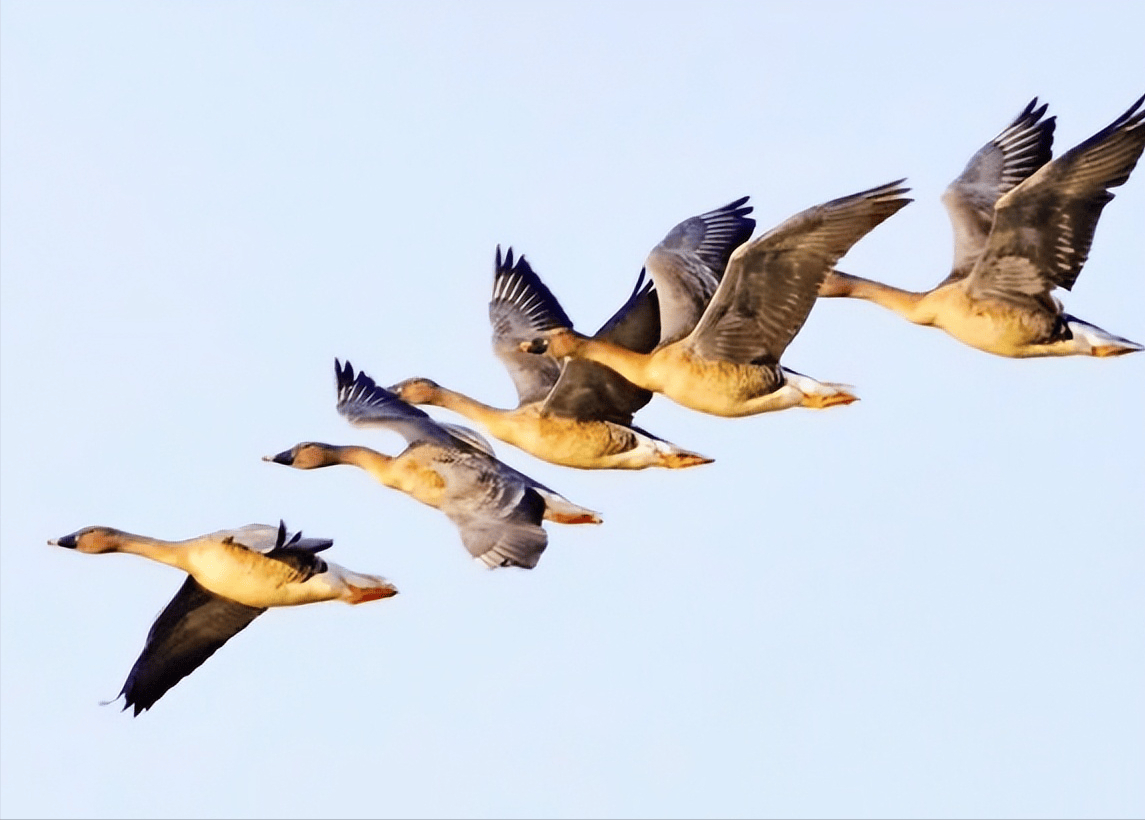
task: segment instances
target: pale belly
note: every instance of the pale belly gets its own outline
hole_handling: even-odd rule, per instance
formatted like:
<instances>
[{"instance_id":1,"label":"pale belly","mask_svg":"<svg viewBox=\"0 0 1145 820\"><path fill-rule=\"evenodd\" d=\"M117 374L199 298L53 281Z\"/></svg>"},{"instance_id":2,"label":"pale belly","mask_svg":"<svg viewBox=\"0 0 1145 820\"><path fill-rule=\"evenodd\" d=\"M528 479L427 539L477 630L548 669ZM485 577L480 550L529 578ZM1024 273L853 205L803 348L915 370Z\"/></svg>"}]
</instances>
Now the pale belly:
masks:
<instances>
[{"instance_id":1,"label":"pale belly","mask_svg":"<svg viewBox=\"0 0 1145 820\"><path fill-rule=\"evenodd\" d=\"M983 351L1006 357L1022 357L1039 354L1030 349L1038 337L1030 329L1020 322L1007 322L994 315L980 312L972 312L953 317L945 317L937 325L962 343Z\"/></svg>"},{"instance_id":2,"label":"pale belly","mask_svg":"<svg viewBox=\"0 0 1145 820\"><path fill-rule=\"evenodd\" d=\"M190 571L198 583L211 592L234 601L253 607L285 606L329 600L336 596L320 581L321 576L315 576L303 583L288 580L293 571L287 566L257 554L241 554L218 553L212 552L192 556Z\"/></svg>"},{"instance_id":3,"label":"pale belly","mask_svg":"<svg viewBox=\"0 0 1145 820\"><path fill-rule=\"evenodd\" d=\"M986 352L1005 357L1020 357L1044 355L1040 341L1045 338L1053 321L1052 317L1024 311L1003 302L991 301L975 302L968 299L960 289L953 287L932 293L923 303L923 307L931 312L933 324L964 344Z\"/></svg>"},{"instance_id":4,"label":"pale belly","mask_svg":"<svg viewBox=\"0 0 1145 820\"><path fill-rule=\"evenodd\" d=\"M665 369L661 376L664 395L681 405L700 412L723 417L741 417L798 405L800 394L782 388L776 392L769 391L770 383L769 372L759 367L717 361L707 362L691 359L684 366Z\"/></svg>"},{"instance_id":5,"label":"pale belly","mask_svg":"<svg viewBox=\"0 0 1145 820\"><path fill-rule=\"evenodd\" d=\"M629 465L630 457L638 443L635 434L621 426L600 421L586 421L551 416L524 418L501 438L537 457L554 464L585 469L647 466L647 456L638 464Z\"/></svg>"}]
</instances>

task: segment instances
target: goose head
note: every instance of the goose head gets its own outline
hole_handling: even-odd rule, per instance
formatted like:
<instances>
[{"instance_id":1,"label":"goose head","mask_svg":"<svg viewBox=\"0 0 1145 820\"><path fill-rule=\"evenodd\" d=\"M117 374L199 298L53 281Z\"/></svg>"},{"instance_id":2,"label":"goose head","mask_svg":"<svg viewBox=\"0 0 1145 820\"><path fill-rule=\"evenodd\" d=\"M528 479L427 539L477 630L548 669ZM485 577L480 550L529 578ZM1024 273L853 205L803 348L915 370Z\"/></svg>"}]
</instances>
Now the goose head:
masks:
<instances>
[{"instance_id":1,"label":"goose head","mask_svg":"<svg viewBox=\"0 0 1145 820\"><path fill-rule=\"evenodd\" d=\"M387 389L405 402L416 405L433 403L436 399L441 387L435 382L427 378L415 377L400 382Z\"/></svg>"},{"instance_id":2,"label":"goose head","mask_svg":"<svg viewBox=\"0 0 1145 820\"><path fill-rule=\"evenodd\" d=\"M568 328L557 328L529 341L522 342L519 347L522 352L547 355L558 359L573 355L582 347L585 337Z\"/></svg>"},{"instance_id":3,"label":"goose head","mask_svg":"<svg viewBox=\"0 0 1145 820\"><path fill-rule=\"evenodd\" d=\"M56 539L49 540L47 544L75 550L82 553L97 554L118 551L122 545L125 535L122 531L107 527L93 526L84 528L75 532Z\"/></svg>"},{"instance_id":4,"label":"goose head","mask_svg":"<svg viewBox=\"0 0 1145 820\"><path fill-rule=\"evenodd\" d=\"M316 442L302 442L289 449L272 456L264 456L262 460L305 470L313 469L343 463L338 456L337 448L327 444Z\"/></svg>"}]
</instances>

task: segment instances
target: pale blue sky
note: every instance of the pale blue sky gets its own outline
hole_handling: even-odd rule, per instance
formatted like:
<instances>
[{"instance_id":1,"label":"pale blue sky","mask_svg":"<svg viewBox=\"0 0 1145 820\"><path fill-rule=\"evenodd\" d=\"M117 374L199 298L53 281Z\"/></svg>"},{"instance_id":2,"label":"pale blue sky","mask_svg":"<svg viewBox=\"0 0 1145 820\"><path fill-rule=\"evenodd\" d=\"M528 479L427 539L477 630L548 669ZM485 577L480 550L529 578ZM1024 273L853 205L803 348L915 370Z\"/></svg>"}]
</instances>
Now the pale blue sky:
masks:
<instances>
[{"instance_id":1,"label":"pale blue sky","mask_svg":"<svg viewBox=\"0 0 1145 820\"><path fill-rule=\"evenodd\" d=\"M6 817L353 817L1142 816L1145 808L1145 357L1018 361L993 358L861 302L820 302L783 362L816 378L855 385L862 402L821 412L794 410L737 420L703 417L657 397L636 419L653 432L717 460L696 470L593 473L554 467L497 442L501 458L606 517L600 528L550 526L550 546L536 571L487 571L470 561L446 518L348 468L301 474L259 460L306 438L399 450L397 435L352 429L334 410L333 357L347 358L384 384L420 374L504 407L514 403L512 384L490 351L486 308L496 243L524 252L581 328L593 329L625 299L647 251L679 220L750 193L761 230L810 205L905 176L917 200L862 241L840 267L921 290L947 274L952 236L939 196L974 151L1038 94L1057 117L1056 154L1101 129L1145 91L1142 4L768 4L5 3L0 7L1 437L0 812ZM172 539L279 517L310 535L335 538L332 560L393 579L402 595L362 607L327 604L268 612L137 719L99 702L117 693L156 615L183 581L178 572L131 556L82 556L44 542L94 523ZM1067 309L1111 331L1145 343L1145 168L1108 205Z\"/></svg>"}]
</instances>

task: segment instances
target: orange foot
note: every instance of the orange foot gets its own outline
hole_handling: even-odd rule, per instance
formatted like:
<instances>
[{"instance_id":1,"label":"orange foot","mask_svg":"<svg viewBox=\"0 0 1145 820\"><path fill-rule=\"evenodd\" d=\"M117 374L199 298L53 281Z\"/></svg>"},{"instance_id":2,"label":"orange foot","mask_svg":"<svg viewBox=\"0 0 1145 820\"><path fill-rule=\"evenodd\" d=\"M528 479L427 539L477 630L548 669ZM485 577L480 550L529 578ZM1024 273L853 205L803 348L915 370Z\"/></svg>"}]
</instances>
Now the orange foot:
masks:
<instances>
[{"instance_id":1,"label":"orange foot","mask_svg":"<svg viewBox=\"0 0 1145 820\"><path fill-rule=\"evenodd\" d=\"M347 587L350 593L346 600L351 604L358 604L391 597L398 593L397 588L391 585L363 588L347 583Z\"/></svg>"},{"instance_id":2,"label":"orange foot","mask_svg":"<svg viewBox=\"0 0 1145 820\"><path fill-rule=\"evenodd\" d=\"M1127 347L1118 345L1103 345L1092 348L1092 356L1101 358L1118 356L1134 352L1138 352L1138 348Z\"/></svg>"},{"instance_id":3,"label":"orange foot","mask_svg":"<svg viewBox=\"0 0 1145 820\"><path fill-rule=\"evenodd\" d=\"M705 464L712 463L714 459L693 453L670 453L662 456L660 462L660 466L671 469L680 469Z\"/></svg>"},{"instance_id":4,"label":"orange foot","mask_svg":"<svg viewBox=\"0 0 1145 820\"><path fill-rule=\"evenodd\" d=\"M823 395L818 394L806 396L804 406L816 409L824 409L832 406L849 404L859 400L859 397L845 391L840 391L835 393Z\"/></svg>"},{"instance_id":5,"label":"orange foot","mask_svg":"<svg viewBox=\"0 0 1145 820\"><path fill-rule=\"evenodd\" d=\"M596 513L578 513L574 514L566 513L559 513L547 511L545 517L553 522L564 524L598 524L602 523L602 519Z\"/></svg>"}]
</instances>

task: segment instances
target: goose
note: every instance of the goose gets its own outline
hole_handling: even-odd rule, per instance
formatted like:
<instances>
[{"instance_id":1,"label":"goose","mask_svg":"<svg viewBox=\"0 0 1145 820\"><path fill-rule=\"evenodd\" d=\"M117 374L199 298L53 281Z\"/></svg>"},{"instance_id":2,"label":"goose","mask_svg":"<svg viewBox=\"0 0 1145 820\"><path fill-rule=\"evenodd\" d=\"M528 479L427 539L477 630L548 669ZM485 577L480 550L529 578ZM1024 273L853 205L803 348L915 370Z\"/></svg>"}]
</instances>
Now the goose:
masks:
<instances>
[{"instance_id":1,"label":"goose","mask_svg":"<svg viewBox=\"0 0 1145 820\"><path fill-rule=\"evenodd\" d=\"M910 202L900 180L805 210L732 252L722 279L700 283L714 288L709 301L702 302L702 289L688 287L683 275L667 275L666 266L648 264L661 299L662 341L651 353L640 353L597 339L590 339L566 327L553 329L520 346L523 351L559 358L568 357L588 359L609 366L635 385L664 395L683 406L716 416L739 417L797 406L823 408L858 400L844 385L819 382L780 365L780 356L805 322L826 272L861 237Z\"/></svg>"},{"instance_id":2,"label":"goose","mask_svg":"<svg viewBox=\"0 0 1145 820\"><path fill-rule=\"evenodd\" d=\"M471 555L489 568L506 567L534 568L547 545L547 534L541 524L544 519L566 524L601 524L600 514L571 502L559 494L497 459L488 443L477 432L455 425L441 424L381 386L362 371L356 374L350 362L335 361L338 411L354 426L386 428L400 434L409 442L405 450L393 457L363 446L338 446L317 442L303 442L264 460L304 470L347 464L362 469L384 485L402 491L422 503L440 510L458 527L463 543Z\"/></svg>"},{"instance_id":3,"label":"goose","mask_svg":"<svg viewBox=\"0 0 1145 820\"><path fill-rule=\"evenodd\" d=\"M565 311L522 254L515 262L511 247L503 257L498 245L495 257L493 290L489 308L493 349L511 376L518 393L518 407L509 410L493 407L421 376L409 379L388 388L407 403L442 407L483 425L491 435L550 463L582 469L642 469L650 467L677 469L713 462L711 458L681 448L633 425L633 414L649 402L653 393L636 387L605 366L584 359L559 364L555 359L524 353L519 346L547 329L573 325ZM752 211L745 196L721 208L693 217L676 226L661 244L669 243L684 261L721 275L731 252L750 237L756 223L745 215ZM593 336L642 353L650 352L660 339L659 307L655 290L642 269L630 298Z\"/></svg>"},{"instance_id":4,"label":"goose","mask_svg":"<svg viewBox=\"0 0 1145 820\"><path fill-rule=\"evenodd\" d=\"M931 291L913 292L838 271L831 272L820 288L820 297L857 297L879 305L918 325L937 327L968 346L999 356L1018 358L1081 355L1108 358L1142 350L1143 346L1068 314L1052 292L1057 287L1071 290L1088 256L1099 216L1114 195L1108 189L1125 184L1145 147L1145 95L1108 126L1056 159L1050 160L1055 118L1041 119L1047 106L1036 107L1037 97L999 135L980 149L942 196L954 229L954 261L951 273Z\"/></svg>"},{"instance_id":5,"label":"goose","mask_svg":"<svg viewBox=\"0 0 1145 820\"><path fill-rule=\"evenodd\" d=\"M171 688L205 662L214 652L269 608L335 600L356 604L391 597L399 590L383 577L353 572L316 555L334 544L331 539L301 538L301 532L290 534L281 520L278 527L254 523L235 529L223 530L180 541L167 541L104 526L87 527L47 543L89 554L130 553L176 567L188 574L183 585L153 623L144 646L118 696L125 699L124 710L132 706L135 716L150 708Z\"/></svg>"}]
</instances>

